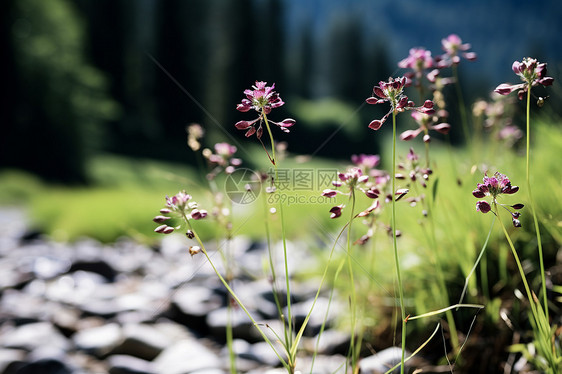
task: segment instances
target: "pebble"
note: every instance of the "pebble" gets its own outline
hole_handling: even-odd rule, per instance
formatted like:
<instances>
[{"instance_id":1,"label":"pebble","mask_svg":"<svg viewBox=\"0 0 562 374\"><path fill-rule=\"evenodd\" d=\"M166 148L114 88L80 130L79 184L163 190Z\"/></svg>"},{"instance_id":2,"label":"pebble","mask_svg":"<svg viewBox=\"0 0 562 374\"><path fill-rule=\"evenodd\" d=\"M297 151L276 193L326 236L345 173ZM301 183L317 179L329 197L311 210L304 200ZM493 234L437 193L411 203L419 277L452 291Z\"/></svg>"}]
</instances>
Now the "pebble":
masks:
<instances>
[{"instance_id":1,"label":"pebble","mask_svg":"<svg viewBox=\"0 0 562 374\"><path fill-rule=\"evenodd\" d=\"M187 251L189 244L183 235L170 235L163 238L159 248L154 249L125 238L109 245L85 237L74 243L55 243L38 232L30 232L21 209L0 209L0 247L0 373L84 374L99 373L122 374L224 374L230 372L225 334L229 313L226 303L231 302L232 308L230 314L235 339L234 346L238 373L278 373L287 372L280 366L279 359L240 306L229 300L228 294L204 256L190 256ZM210 244L208 251L217 268L224 274L225 266L216 248L227 249L235 260L229 265L236 278L231 284L265 333L278 348L276 333L282 337L283 331L270 280L266 279L263 264L268 262L267 245L242 237L237 237L227 243ZM345 359L337 351L349 341L346 335L330 328L339 309L333 303L312 374L337 373ZM299 284L292 288L293 317L301 324L308 312L316 293L315 284ZM303 338L303 347L308 350L325 318L326 298L320 295ZM310 267L314 258L298 247L298 243L287 242L291 274ZM281 309L286 307L284 274L277 274L278 293ZM273 257L281 270L284 259L282 245L278 243L273 246ZM311 361L304 356L298 360L299 370L310 372Z\"/></svg>"}]
</instances>

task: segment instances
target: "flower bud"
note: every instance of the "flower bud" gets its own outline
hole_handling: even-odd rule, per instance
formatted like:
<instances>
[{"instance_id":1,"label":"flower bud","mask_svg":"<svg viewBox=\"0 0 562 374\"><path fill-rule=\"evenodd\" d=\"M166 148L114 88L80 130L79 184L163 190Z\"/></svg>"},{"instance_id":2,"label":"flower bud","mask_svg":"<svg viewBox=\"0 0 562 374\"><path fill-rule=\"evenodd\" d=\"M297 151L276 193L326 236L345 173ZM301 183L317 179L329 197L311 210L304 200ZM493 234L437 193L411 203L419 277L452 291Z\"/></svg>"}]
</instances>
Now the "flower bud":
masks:
<instances>
[{"instance_id":1,"label":"flower bud","mask_svg":"<svg viewBox=\"0 0 562 374\"><path fill-rule=\"evenodd\" d=\"M191 230L187 230L186 234L187 238L192 239L196 236L195 235L193 231Z\"/></svg>"},{"instance_id":2,"label":"flower bud","mask_svg":"<svg viewBox=\"0 0 562 374\"><path fill-rule=\"evenodd\" d=\"M337 195L337 191L329 189L325 189L322 194L322 196L326 197L331 198L335 197Z\"/></svg>"},{"instance_id":3,"label":"flower bud","mask_svg":"<svg viewBox=\"0 0 562 374\"><path fill-rule=\"evenodd\" d=\"M193 256L197 254L201 251L201 248L198 246L192 246L189 248L189 252L191 256Z\"/></svg>"},{"instance_id":4,"label":"flower bud","mask_svg":"<svg viewBox=\"0 0 562 374\"><path fill-rule=\"evenodd\" d=\"M372 120L368 126L368 127L374 130L379 130L381 127L383 123L381 120Z\"/></svg>"},{"instance_id":5,"label":"flower bud","mask_svg":"<svg viewBox=\"0 0 562 374\"><path fill-rule=\"evenodd\" d=\"M153 218L153 221L157 223L162 223L172 218L170 217L160 215Z\"/></svg>"},{"instance_id":6,"label":"flower bud","mask_svg":"<svg viewBox=\"0 0 562 374\"><path fill-rule=\"evenodd\" d=\"M482 212L482 213L486 213L490 211L491 210L491 206L485 201L478 201L476 204L476 210Z\"/></svg>"}]
</instances>

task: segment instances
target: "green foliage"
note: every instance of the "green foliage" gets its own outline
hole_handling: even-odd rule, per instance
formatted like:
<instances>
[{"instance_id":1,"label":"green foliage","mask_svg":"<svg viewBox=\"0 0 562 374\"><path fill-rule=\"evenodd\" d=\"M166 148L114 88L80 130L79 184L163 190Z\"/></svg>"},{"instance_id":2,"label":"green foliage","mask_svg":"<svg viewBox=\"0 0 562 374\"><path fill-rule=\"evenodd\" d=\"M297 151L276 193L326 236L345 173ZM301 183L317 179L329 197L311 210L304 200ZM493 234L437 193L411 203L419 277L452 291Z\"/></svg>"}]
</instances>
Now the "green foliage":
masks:
<instances>
[{"instance_id":1,"label":"green foliage","mask_svg":"<svg viewBox=\"0 0 562 374\"><path fill-rule=\"evenodd\" d=\"M11 20L12 24L11 46L14 65L13 78L15 87L6 87L13 91L14 105L8 109L13 112L13 122L3 138L10 141L2 142L2 150L7 165L24 167L37 172L50 179L76 182L86 180L85 163L90 151L99 145L105 121L116 118L119 106L107 96L108 83L102 73L88 63L85 56L85 39L84 26L72 4L64 0L43 1L33 0L14 1ZM21 144L13 139L20 139L26 143L26 152L21 152Z\"/></svg>"}]
</instances>

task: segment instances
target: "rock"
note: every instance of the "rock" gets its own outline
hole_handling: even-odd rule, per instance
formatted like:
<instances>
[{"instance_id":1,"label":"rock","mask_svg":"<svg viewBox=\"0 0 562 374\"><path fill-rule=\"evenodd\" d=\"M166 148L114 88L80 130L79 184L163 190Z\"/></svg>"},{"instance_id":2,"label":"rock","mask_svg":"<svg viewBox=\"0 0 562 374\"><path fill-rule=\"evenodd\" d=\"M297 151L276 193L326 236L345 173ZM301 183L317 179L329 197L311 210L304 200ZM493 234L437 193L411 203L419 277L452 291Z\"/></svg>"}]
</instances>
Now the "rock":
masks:
<instances>
[{"instance_id":1,"label":"rock","mask_svg":"<svg viewBox=\"0 0 562 374\"><path fill-rule=\"evenodd\" d=\"M346 363L346 357L342 355L317 355L312 363L312 357L299 357L297 361L297 370L303 373L320 374L346 374L345 361Z\"/></svg>"},{"instance_id":2,"label":"rock","mask_svg":"<svg viewBox=\"0 0 562 374\"><path fill-rule=\"evenodd\" d=\"M84 260L80 260L73 262L68 272L83 271L94 273L98 274L104 277L107 281L112 282L114 281L117 274L117 271L110 265L106 261L99 259L101 260L89 260L91 261Z\"/></svg>"},{"instance_id":3,"label":"rock","mask_svg":"<svg viewBox=\"0 0 562 374\"><path fill-rule=\"evenodd\" d=\"M198 370L207 372L213 370L222 370L221 361L217 355L195 339L186 339L178 342L164 350L153 362L156 373L177 374L193 373Z\"/></svg>"},{"instance_id":4,"label":"rock","mask_svg":"<svg viewBox=\"0 0 562 374\"><path fill-rule=\"evenodd\" d=\"M0 373L11 373L15 372L17 368L23 366L26 355L26 351L19 349L0 349Z\"/></svg>"},{"instance_id":5,"label":"rock","mask_svg":"<svg viewBox=\"0 0 562 374\"><path fill-rule=\"evenodd\" d=\"M239 308L231 308L230 317L233 335L234 337L254 342L260 340L253 331L255 328L252 322L243 310ZM227 307L222 307L209 312L206 318L206 322L209 327L211 334L215 337L221 340L224 340L226 332L226 328L229 316L229 312Z\"/></svg>"},{"instance_id":6,"label":"rock","mask_svg":"<svg viewBox=\"0 0 562 374\"><path fill-rule=\"evenodd\" d=\"M183 288L176 290L172 297L172 302L168 311L164 315L177 322L188 327L199 334L206 335L210 332L207 319L209 314L214 311L221 308L224 304L222 298L211 289L207 287L192 286L188 285Z\"/></svg>"},{"instance_id":7,"label":"rock","mask_svg":"<svg viewBox=\"0 0 562 374\"><path fill-rule=\"evenodd\" d=\"M59 360L55 359L50 359L46 358L24 364L17 372L17 374L35 374L39 373L44 374L73 374L73 370L64 363Z\"/></svg>"},{"instance_id":8,"label":"rock","mask_svg":"<svg viewBox=\"0 0 562 374\"><path fill-rule=\"evenodd\" d=\"M141 324L126 324L122 329L123 340L112 349L111 353L116 354L121 354L135 357L150 361L160 354L165 348L174 342L167 336L151 325Z\"/></svg>"},{"instance_id":9,"label":"rock","mask_svg":"<svg viewBox=\"0 0 562 374\"><path fill-rule=\"evenodd\" d=\"M78 332L71 338L78 349L83 350L98 357L103 357L108 354L123 342L123 333L120 326L115 323L111 323L102 326L85 329Z\"/></svg>"},{"instance_id":10,"label":"rock","mask_svg":"<svg viewBox=\"0 0 562 374\"><path fill-rule=\"evenodd\" d=\"M362 374L375 374L384 373L388 371L388 370L401 362L401 358L402 352L400 348L396 347L390 347L379 352L374 355L361 359L359 365ZM398 368L393 371L393 373L399 373L401 368ZM411 353L405 352L407 358ZM406 365L406 372L408 372L407 363Z\"/></svg>"},{"instance_id":11,"label":"rock","mask_svg":"<svg viewBox=\"0 0 562 374\"><path fill-rule=\"evenodd\" d=\"M2 332L2 342L4 347L9 348L23 349L29 351L33 350L40 347L51 347L66 351L70 348L70 344L62 334L56 330L52 324L48 322L37 322L7 329Z\"/></svg>"},{"instance_id":12,"label":"rock","mask_svg":"<svg viewBox=\"0 0 562 374\"><path fill-rule=\"evenodd\" d=\"M136 357L125 355L112 355L107 358L107 362L109 367L109 374L155 374L153 366L151 362Z\"/></svg>"},{"instance_id":13,"label":"rock","mask_svg":"<svg viewBox=\"0 0 562 374\"><path fill-rule=\"evenodd\" d=\"M313 338L303 338L303 342L304 348L308 351L327 355L338 354L346 354L349 348L350 337L348 333L332 329L325 329L318 341L318 335Z\"/></svg>"}]
</instances>

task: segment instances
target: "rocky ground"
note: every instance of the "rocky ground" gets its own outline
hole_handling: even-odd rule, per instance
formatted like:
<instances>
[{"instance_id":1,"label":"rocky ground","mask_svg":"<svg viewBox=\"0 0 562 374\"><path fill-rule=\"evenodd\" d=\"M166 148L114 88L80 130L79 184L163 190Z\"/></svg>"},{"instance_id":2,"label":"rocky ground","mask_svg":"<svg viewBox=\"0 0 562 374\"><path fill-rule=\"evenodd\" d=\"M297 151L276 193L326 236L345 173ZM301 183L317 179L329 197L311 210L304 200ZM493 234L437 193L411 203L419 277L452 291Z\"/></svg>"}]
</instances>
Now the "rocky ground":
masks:
<instances>
[{"instance_id":1,"label":"rocky ground","mask_svg":"<svg viewBox=\"0 0 562 374\"><path fill-rule=\"evenodd\" d=\"M0 373L11 374L39 373L44 374L89 373L220 374L229 372L228 354L224 344L227 315L227 294L202 255L189 257L187 240L181 235L166 236L158 248L149 248L126 238L108 246L87 238L71 244L57 243L30 231L23 211L15 208L0 208ZM263 265L266 254L264 246L238 237L231 245L239 276L233 286L258 320L274 329L279 329L271 288L266 279L256 276L264 273ZM262 339L240 308L233 312L234 346L237 357L237 371L243 373L285 373L271 349ZM330 323L322 336L312 371L310 353L299 359L299 371L310 373L343 373L348 335L333 329ZM303 340L303 353L314 349L329 299L323 295L318 301ZM294 286L293 311L296 321L303 320L310 307L318 282ZM400 354L393 348L362 360L362 373L376 373L382 371ZM311 265L314 258L300 250L290 260L290 268L295 271ZM332 323L339 308L333 303L328 320ZM209 245L216 263L221 264L220 255Z\"/></svg>"}]
</instances>

